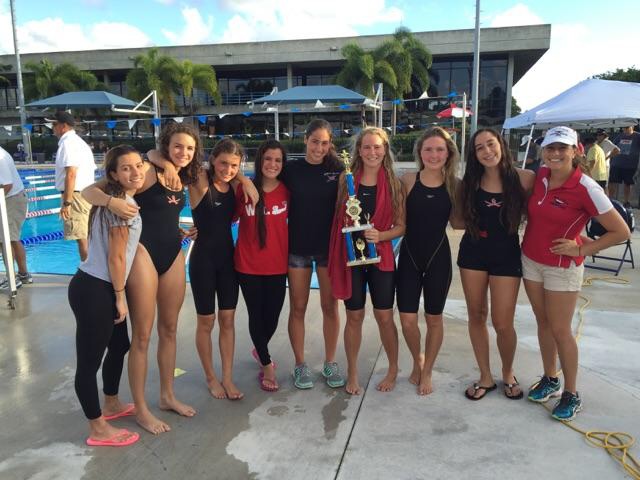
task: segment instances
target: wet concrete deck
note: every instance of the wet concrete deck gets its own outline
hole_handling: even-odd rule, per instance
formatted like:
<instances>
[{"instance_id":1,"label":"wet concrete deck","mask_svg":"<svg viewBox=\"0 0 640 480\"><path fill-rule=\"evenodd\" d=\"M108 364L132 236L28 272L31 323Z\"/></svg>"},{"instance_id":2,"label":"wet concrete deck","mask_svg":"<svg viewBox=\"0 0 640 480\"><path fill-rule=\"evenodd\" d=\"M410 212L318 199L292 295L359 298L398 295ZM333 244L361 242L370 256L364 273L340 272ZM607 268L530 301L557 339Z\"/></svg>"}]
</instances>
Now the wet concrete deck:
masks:
<instances>
[{"instance_id":1,"label":"wet concrete deck","mask_svg":"<svg viewBox=\"0 0 640 480\"><path fill-rule=\"evenodd\" d=\"M20 289L15 312L0 307L0 479L264 479L491 478L626 478L622 468L603 451L588 446L582 436L551 418L545 409L529 402L507 400L498 389L479 402L469 402L461 393L476 377L477 373L467 333L465 307L456 270L445 314L445 340L434 373L435 393L419 398L407 380L412 361L401 336L401 372L394 392L378 393L374 387L387 369L374 320L368 311L360 360L364 395L357 398L327 387L319 379L312 391L295 390L289 372L294 364L286 330L287 304L282 312L281 323L271 346L282 389L273 395L258 389L255 362L251 359L246 310L240 300L236 318L235 382L246 394L242 401L215 400L207 393L194 345L195 316L190 291L181 314L177 365L187 372L175 380L179 397L197 408L198 416L190 419L157 410L158 382L157 369L151 357L147 394L158 415L172 425L172 432L155 437L144 432L136 446L120 449L85 447L86 425L74 393L74 322L66 300L67 276L36 276L34 284ZM580 350L579 386L585 407L575 424L587 430L622 430L640 436L640 301L638 295L640 270L625 266L621 275L631 282L625 285L598 282L582 291L592 302L586 312ZM534 382L541 371L534 318L522 290L515 320L520 342L516 359L516 373L524 386ZM317 373L321 366L323 349L318 292L312 292L307 319L307 359ZM140 430L130 417L116 422L122 427ZM494 374L499 379L497 352L492 344ZM131 399L125 379L120 390L124 399ZM640 252L640 234L634 234L635 252ZM339 361L345 366L342 339L339 346ZM460 233L451 233L452 244L456 250ZM588 269L586 276L599 276L604 273ZM638 446L631 452L640 456Z\"/></svg>"}]
</instances>

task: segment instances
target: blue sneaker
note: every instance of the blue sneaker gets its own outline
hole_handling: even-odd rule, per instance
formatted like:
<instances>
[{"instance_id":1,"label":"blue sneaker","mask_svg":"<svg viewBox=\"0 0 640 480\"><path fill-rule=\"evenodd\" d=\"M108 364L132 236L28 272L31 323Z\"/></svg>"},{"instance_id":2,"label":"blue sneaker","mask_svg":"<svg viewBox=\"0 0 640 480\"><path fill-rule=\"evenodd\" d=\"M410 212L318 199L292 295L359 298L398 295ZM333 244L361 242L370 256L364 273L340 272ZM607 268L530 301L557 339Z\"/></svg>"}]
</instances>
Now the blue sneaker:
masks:
<instances>
[{"instance_id":1,"label":"blue sneaker","mask_svg":"<svg viewBox=\"0 0 640 480\"><path fill-rule=\"evenodd\" d=\"M539 403L547 402L552 397L560 397L560 383L558 379L554 380L546 376L542 376L542 378L536 383L531 386L528 395L528 400Z\"/></svg>"},{"instance_id":2,"label":"blue sneaker","mask_svg":"<svg viewBox=\"0 0 640 480\"><path fill-rule=\"evenodd\" d=\"M552 417L561 421L570 421L574 419L577 414L582 408L582 402L577 392L574 394L568 391L563 391L561 398L557 403L552 412Z\"/></svg>"},{"instance_id":3,"label":"blue sneaker","mask_svg":"<svg viewBox=\"0 0 640 480\"><path fill-rule=\"evenodd\" d=\"M313 387L313 382L311 378L311 372L309 368L306 363L302 363L295 366L293 374L295 387L299 389L309 389Z\"/></svg>"},{"instance_id":4,"label":"blue sneaker","mask_svg":"<svg viewBox=\"0 0 640 480\"><path fill-rule=\"evenodd\" d=\"M325 362L323 367L322 374L325 377L327 385L332 388L339 388L344 386L345 382L344 378L341 373L337 362Z\"/></svg>"}]
</instances>

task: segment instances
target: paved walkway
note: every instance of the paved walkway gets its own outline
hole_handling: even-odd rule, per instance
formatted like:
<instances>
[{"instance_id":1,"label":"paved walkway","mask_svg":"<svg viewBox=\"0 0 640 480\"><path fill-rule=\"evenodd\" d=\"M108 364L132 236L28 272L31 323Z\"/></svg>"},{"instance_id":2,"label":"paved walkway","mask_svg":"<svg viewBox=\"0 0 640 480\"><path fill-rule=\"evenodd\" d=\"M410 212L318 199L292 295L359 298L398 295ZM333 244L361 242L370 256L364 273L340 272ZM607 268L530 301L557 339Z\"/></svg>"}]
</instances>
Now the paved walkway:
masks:
<instances>
[{"instance_id":1,"label":"paved walkway","mask_svg":"<svg viewBox=\"0 0 640 480\"><path fill-rule=\"evenodd\" d=\"M478 402L469 402L461 393L477 376L466 328L466 313L457 271L446 308L445 341L434 374L435 393L419 398L407 380L412 361L401 336L401 371L395 391L381 394L374 388L385 372L386 362L373 318L368 311L360 361L364 395L352 398L342 390L332 390L318 380L314 389L302 392L293 388L289 374L293 362L286 329L287 304L271 349L278 362L281 391L272 395L259 390L242 300L237 311L236 383L246 394L242 401L215 400L207 393L194 345L195 316L190 291L183 307L179 331L178 366L187 372L175 379L178 396L198 409L198 416L190 419L157 410L158 378L152 355L147 391L155 411L173 427L171 432L155 437L144 432L136 445L125 449L85 448L86 427L74 391L74 323L66 299L67 276L37 276L35 284L20 289L17 310L0 309L0 479L20 479L182 479L386 479L517 478L521 479L626 478L622 468L603 451L588 446L582 436L552 419L544 408L525 401L509 401L499 389ZM640 264L636 270L625 267L622 274L631 284L596 283L582 292L591 299L580 345L579 384L585 407L575 424L590 430L623 430L640 437L640 331ZM520 342L515 364L518 377L526 387L541 373L534 319L522 291L515 320ZM324 358L318 292L312 292L307 319L307 358L317 373ZM138 428L130 417L117 422L121 427ZM493 372L499 376L499 365L493 345ZM339 361L345 366L342 340L339 347ZM635 232L635 253L639 254L640 235ZM460 233L451 233L452 245L457 245ZM130 399L125 380L121 395ZM601 275L589 269L586 275ZM640 457L638 446L631 452Z\"/></svg>"}]
</instances>

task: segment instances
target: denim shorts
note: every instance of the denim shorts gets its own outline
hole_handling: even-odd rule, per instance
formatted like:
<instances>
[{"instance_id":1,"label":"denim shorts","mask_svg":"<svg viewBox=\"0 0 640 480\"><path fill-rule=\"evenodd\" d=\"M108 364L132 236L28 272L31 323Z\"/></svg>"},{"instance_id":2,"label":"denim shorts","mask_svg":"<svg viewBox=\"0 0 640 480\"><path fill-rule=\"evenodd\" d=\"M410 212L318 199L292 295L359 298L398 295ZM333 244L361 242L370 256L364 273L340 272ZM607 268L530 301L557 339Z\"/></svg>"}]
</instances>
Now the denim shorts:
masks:
<instances>
[{"instance_id":1,"label":"denim shorts","mask_svg":"<svg viewBox=\"0 0 640 480\"><path fill-rule=\"evenodd\" d=\"M314 261L316 263L316 267L327 267L328 263L328 256L323 254L319 255L306 255L288 254L288 266L291 268L311 268Z\"/></svg>"}]
</instances>

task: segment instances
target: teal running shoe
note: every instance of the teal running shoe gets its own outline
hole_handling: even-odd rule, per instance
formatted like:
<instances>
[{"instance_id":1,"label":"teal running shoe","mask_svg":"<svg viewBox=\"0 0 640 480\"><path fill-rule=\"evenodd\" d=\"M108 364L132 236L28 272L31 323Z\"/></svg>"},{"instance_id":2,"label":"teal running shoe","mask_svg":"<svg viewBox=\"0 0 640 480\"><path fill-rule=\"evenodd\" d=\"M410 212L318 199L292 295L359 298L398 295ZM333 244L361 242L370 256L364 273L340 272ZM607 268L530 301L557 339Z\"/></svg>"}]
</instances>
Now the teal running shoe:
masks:
<instances>
[{"instance_id":1,"label":"teal running shoe","mask_svg":"<svg viewBox=\"0 0 640 480\"><path fill-rule=\"evenodd\" d=\"M311 372L309 368L306 363L302 363L295 366L293 374L294 382L294 386L299 389L309 389L313 387L313 382L311 378Z\"/></svg>"},{"instance_id":2,"label":"teal running shoe","mask_svg":"<svg viewBox=\"0 0 640 480\"><path fill-rule=\"evenodd\" d=\"M323 367L322 374L325 377L327 385L332 388L339 388L345 386L345 380L339 369L337 362L325 362Z\"/></svg>"},{"instance_id":3,"label":"teal running shoe","mask_svg":"<svg viewBox=\"0 0 640 480\"><path fill-rule=\"evenodd\" d=\"M579 411L582 409L582 402L577 392L574 394L568 391L563 391L561 398L557 403L552 412L552 417L561 421L570 421L574 419Z\"/></svg>"},{"instance_id":4,"label":"teal running shoe","mask_svg":"<svg viewBox=\"0 0 640 480\"><path fill-rule=\"evenodd\" d=\"M528 400L539 403L547 402L552 397L560 397L560 383L558 379L554 380L546 376L542 376L542 378L536 383L531 386L528 395Z\"/></svg>"}]
</instances>

